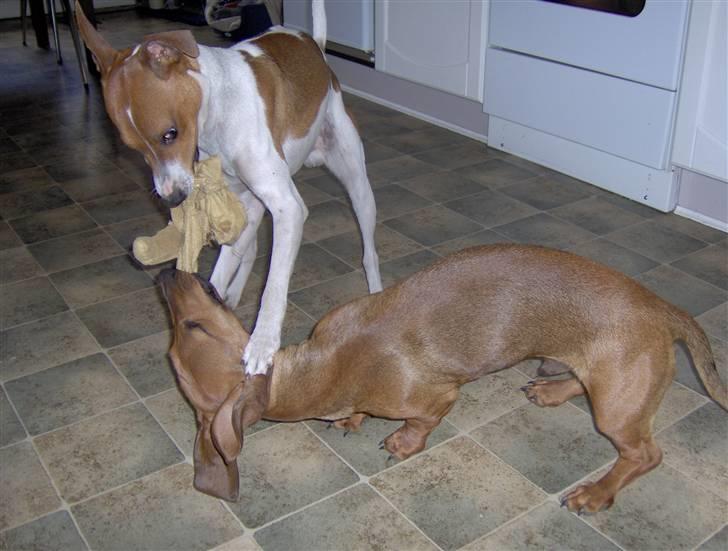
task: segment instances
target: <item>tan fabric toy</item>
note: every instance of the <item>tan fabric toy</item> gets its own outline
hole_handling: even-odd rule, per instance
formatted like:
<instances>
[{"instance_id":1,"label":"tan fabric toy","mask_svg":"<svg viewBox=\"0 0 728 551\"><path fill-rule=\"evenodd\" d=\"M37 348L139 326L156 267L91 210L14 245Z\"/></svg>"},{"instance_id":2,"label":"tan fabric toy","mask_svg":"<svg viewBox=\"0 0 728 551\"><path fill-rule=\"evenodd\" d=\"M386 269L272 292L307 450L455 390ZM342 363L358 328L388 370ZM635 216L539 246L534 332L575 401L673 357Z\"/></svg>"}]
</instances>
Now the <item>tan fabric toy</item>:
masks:
<instances>
[{"instance_id":1,"label":"tan fabric toy","mask_svg":"<svg viewBox=\"0 0 728 551\"><path fill-rule=\"evenodd\" d=\"M153 265L177 258L176 266L178 270L194 273L198 271L198 259L201 249L212 240L220 244L227 244L237 239L247 222L245 211L241 202L228 188L222 174L221 163L219 157L212 157L195 164L194 188L181 204L171 210L171 222L152 237L138 237L133 244L133 254L144 265Z\"/></svg>"}]
</instances>

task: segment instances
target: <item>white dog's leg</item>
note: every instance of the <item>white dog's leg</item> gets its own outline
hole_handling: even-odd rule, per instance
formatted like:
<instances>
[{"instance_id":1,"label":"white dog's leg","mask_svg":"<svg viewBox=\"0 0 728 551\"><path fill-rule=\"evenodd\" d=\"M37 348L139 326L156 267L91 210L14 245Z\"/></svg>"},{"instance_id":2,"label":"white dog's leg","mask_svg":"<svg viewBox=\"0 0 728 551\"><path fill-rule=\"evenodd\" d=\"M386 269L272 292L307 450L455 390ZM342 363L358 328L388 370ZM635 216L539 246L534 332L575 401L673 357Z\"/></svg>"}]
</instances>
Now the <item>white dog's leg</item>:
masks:
<instances>
[{"instance_id":1,"label":"white dog's leg","mask_svg":"<svg viewBox=\"0 0 728 551\"><path fill-rule=\"evenodd\" d=\"M346 112L339 93L332 98L331 105L320 141L325 164L344 186L350 198L361 231L363 246L363 264L370 293L378 292L382 290L378 256L376 250L374 236L376 221L376 207L366 169L363 145L350 117Z\"/></svg>"},{"instance_id":2,"label":"white dog's leg","mask_svg":"<svg viewBox=\"0 0 728 551\"><path fill-rule=\"evenodd\" d=\"M246 211L247 223L236 242L231 245L223 245L212 273L210 281L226 304L231 308L235 308L239 301L254 261L257 248L256 240L258 228L264 213L264 206L250 191L246 191L239 195ZM250 249L254 249L251 254Z\"/></svg>"},{"instance_id":3,"label":"white dog's leg","mask_svg":"<svg viewBox=\"0 0 728 551\"><path fill-rule=\"evenodd\" d=\"M273 356L280 346L281 332L286 309L289 283L301 241L303 225L308 212L287 171L284 166L285 174L282 169L275 172L276 177L273 181L269 171L263 177L247 178L250 187L271 213L273 220L273 245L269 271L255 327L244 353L243 358L248 374L264 374L272 363Z\"/></svg>"},{"instance_id":4,"label":"white dog's leg","mask_svg":"<svg viewBox=\"0 0 728 551\"><path fill-rule=\"evenodd\" d=\"M258 199L253 201L246 201L247 221L246 227L240 238L232 245L233 253L238 259L239 266L227 287L226 304L233 309L239 302L257 255L257 233L265 211L263 204Z\"/></svg>"}]
</instances>

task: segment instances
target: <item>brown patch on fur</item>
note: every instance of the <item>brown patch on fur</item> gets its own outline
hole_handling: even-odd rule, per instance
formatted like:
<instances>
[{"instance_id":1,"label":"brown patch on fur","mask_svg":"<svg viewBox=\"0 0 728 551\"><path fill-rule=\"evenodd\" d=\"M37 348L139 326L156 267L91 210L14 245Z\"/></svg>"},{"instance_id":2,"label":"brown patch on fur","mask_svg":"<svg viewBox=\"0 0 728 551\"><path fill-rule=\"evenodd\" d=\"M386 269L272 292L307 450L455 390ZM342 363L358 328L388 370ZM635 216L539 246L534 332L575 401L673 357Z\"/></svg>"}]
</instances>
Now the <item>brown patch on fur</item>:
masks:
<instances>
[{"instance_id":1,"label":"brown patch on fur","mask_svg":"<svg viewBox=\"0 0 728 551\"><path fill-rule=\"evenodd\" d=\"M93 53L100 71L106 109L126 145L142 153L156 175L160 164L173 160L185 166L191 173L197 142L197 115L201 104L202 92L196 80L188 72L199 72L199 49L192 33L188 31L171 31L147 36L135 50L129 48L118 51L111 47L88 21L77 4L76 15L83 40ZM162 136L171 128L177 129L177 139L169 144L162 144Z\"/></svg>"},{"instance_id":2,"label":"brown patch on fur","mask_svg":"<svg viewBox=\"0 0 728 551\"><path fill-rule=\"evenodd\" d=\"M187 72L200 70L196 59L180 54L178 58L164 61L164 77L160 77L160 70L149 70L153 62L143 46L133 56L129 49L117 58L102 79L106 109L126 145L142 153L152 169L156 172L158 165L176 159L191 172L197 141L197 115L201 104L202 92L196 80ZM177 128L178 136L173 144L165 145L161 143L161 136L172 127ZM148 98L165 98L165 101L150 102ZM133 122L129 116L129 110L133 117Z\"/></svg>"},{"instance_id":3,"label":"brown patch on fur","mask_svg":"<svg viewBox=\"0 0 728 551\"><path fill-rule=\"evenodd\" d=\"M283 159L282 145L287 138L300 138L306 135L314 121L323 100L332 84L331 73L316 43L307 35L296 36L291 34L271 32L250 42L262 49L265 54L255 57L246 52L241 52L252 70L258 85L259 92L265 104L267 120L276 149Z\"/></svg>"}]
</instances>

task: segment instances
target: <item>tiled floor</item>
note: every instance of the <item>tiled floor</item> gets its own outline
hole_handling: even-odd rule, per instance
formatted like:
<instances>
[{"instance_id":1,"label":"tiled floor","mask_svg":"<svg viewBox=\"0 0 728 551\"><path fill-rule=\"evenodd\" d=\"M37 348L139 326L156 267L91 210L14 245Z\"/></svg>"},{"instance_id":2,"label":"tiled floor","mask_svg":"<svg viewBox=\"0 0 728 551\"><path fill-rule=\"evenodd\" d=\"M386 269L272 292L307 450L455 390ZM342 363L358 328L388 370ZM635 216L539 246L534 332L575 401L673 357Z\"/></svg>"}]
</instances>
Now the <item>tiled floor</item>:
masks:
<instances>
[{"instance_id":1,"label":"tiled floor","mask_svg":"<svg viewBox=\"0 0 728 551\"><path fill-rule=\"evenodd\" d=\"M584 399L545 411L530 405L518 389L533 373L533 364L523 364L466 386L456 407L429 440L428 450L398 465L375 445L398 423L369 419L361 432L347 437L317 421L292 424L261 423L248 433L240 462L242 499L236 505L220 502L192 490L191 449L195 430L193 414L179 394L166 359L170 323L153 282L154 270L140 270L126 255L133 238L162 228L167 213L152 199L148 172L138 156L123 147L105 116L96 83L87 97L80 87L70 42L65 38L66 65L58 68L51 53L22 47L16 22L5 22L0 30L0 377L0 546L4 549L299 549L303 550L356 549L727 549L728 537L728 415L705 397L684 354L679 351L679 371L656 420L657 438L666 453L662 466L622 492L611 511L582 518L558 508L558 496L577 482L597 476L616 457L613 447L595 431ZM694 314L710 336L725 378L728 340L728 240L725 234L672 215L665 215L396 112L349 97L366 142L369 172L379 207L378 241L384 279L388 284L447 253L472 244L513 240L566 248L618 268ZM354 222L340 187L322 170L304 170L296 179L311 212L292 282L285 340L301 339L329 307L366 292ZM143 34L177 26L128 14L102 17L104 33L116 47L133 43ZM260 257L237 313L251 324L271 238L262 231ZM195 30L202 43L218 40L208 30ZM207 252L204 264L208 272L215 254Z\"/></svg>"}]
</instances>

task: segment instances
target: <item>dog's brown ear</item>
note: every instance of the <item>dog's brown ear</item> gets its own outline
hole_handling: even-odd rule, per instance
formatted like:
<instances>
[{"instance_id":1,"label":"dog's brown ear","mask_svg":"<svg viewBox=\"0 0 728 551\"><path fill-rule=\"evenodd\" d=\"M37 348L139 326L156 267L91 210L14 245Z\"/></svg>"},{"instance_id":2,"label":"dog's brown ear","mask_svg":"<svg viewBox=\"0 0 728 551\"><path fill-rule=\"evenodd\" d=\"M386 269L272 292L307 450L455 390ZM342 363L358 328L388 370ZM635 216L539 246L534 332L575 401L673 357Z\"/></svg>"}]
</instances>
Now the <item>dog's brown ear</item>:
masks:
<instances>
[{"instance_id":1,"label":"dog's brown ear","mask_svg":"<svg viewBox=\"0 0 728 551\"><path fill-rule=\"evenodd\" d=\"M145 37L142 45L147 59L154 73L160 78L164 79L168 78L172 67L177 63L185 56L196 59L199 55L199 48L195 39L191 32L187 30L180 30L178 31L172 31L150 35Z\"/></svg>"},{"instance_id":2,"label":"dog's brown ear","mask_svg":"<svg viewBox=\"0 0 728 551\"><path fill-rule=\"evenodd\" d=\"M194 447L194 487L203 493L230 501L237 501L239 494L239 476L236 461L226 462L220 454L212 441L211 432L211 421L201 416Z\"/></svg>"},{"instance_id":3,"label":"dog's brown ear","mask_svg":"<svg viewBox=\"0 0 728 551\"><path fill-rule=\"evenodd\" d=\"M92 25L85 15L82 8L77 0L75 4L75 15L81 37L86 45L92 53L98 69L102 76L109 69L118 53L102 36Z\"/></svg>"},{"instance_id":4,"label":"dog's brown ear","mask_svg":"<svg viewBox=\"0 0 728 551\"><path fill-rule=\"evenodd\" d=\"M211 429L213 441L219 452L226 462L234 462L242 449L244 429L261 419L268 402L268 377L263 375L257 375L249 379L242 381L235 386L218 410L213 420Z\"/></svg>"}]
</instances>

